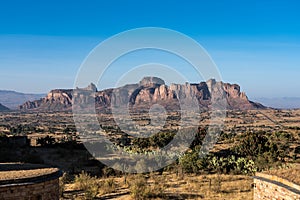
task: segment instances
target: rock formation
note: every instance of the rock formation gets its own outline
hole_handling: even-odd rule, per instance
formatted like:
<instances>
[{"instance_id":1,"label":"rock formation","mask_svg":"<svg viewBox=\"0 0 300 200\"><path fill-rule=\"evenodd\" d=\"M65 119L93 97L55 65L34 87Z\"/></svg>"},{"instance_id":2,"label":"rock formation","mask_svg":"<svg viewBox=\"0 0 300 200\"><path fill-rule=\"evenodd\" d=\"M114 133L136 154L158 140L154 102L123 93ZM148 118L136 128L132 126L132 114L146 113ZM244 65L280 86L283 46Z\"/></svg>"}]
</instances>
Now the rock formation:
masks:
<instances>
[{"instance_id":1,"label":"rock formation","mask_svg":"<svg viewBox=\"0 0 300 200\"><path fill-rule=\"evenodd\" d=\"M74 103L76 105L81 104L83 105L89 102L96 106L96 108L108 108L112 105L116 106L123 105L129 105L137 108L146 105L157 103L178 109L178 99L183 99L187 98L193 101L197 101L201 108L207 108L210 106L211 102L223 96L227 102L227 109L240 109L238 110L250 109L265 108L263 105L249 101L245 93L240 91L240 86L236 84L232 84L219 82L213 79L203 82L191 84L190 83L180 84L172 84L168 87L162 79L155 77L145 77L137 84L129 84L119 88L97 91L96 85L92 84L86 88L77 88L73 90L60 90L58 89L50 91L46 97L36 101L29 101L20 106L20 110L71 110Z\"/></svg>"},{"instance_id":2,"label":"rock formation","mask_svg":"<svg viewBox=\"0 0 300 200\"><path fill-rule=\"evenodd\" d=\"M37 109L37 108L41 110L53 110L53 111L69 109L72 105L72 94L73 90L69 89L68 90L62 89L54 89L56 90L51 90L45 97L35 101L28 101L19 107L22 110L26 110Z\"/></svg>"}]
</instances>

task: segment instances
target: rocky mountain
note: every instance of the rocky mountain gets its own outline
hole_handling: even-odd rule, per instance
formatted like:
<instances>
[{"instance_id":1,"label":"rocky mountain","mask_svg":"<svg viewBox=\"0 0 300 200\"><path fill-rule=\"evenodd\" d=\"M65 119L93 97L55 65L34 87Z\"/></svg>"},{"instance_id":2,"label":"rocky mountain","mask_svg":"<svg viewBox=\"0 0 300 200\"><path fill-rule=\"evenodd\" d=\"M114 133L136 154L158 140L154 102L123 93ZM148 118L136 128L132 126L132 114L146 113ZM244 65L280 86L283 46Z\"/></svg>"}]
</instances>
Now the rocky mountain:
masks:
<instances>
[{"instance_id":1,"label":"rocky mountain","mask_svg":"<svg viewBox=\"0 0 300 200\"><path fill-rule=\"evenodd\" d=\"M0 103L0 112L7 111L11 110Z\"/></svg>"},{"instance_id":2,"label":"rocky mountain","mask_svg":"<svg viewBox=\"0 0 300 200\"><path fill-rule=\"evenodd\" d=\"M54 89L56 90L51 90L44 98L40 98L39 100L25 102L23 105L19 106L19 109L24 110L36 109L43 110L51 110L55 111L64 110L68 110L72 105L72 96L73 90L71 89Z\"/></svg>"},{"instance_id":3,"label":"rocky mountain","mask_svg":"<svg viewBox=\"0 0 300 200\"><path fill-rule=\"evenodd\" d=\"M11 109L17 109L20 104L22 104L27 101L32 101L37 100L45 96L45 94L27 94L13 91L1 90L0 91L0 102L7 107Z\"/></svg>"},{"instance_id":4,"label":"rocky mountain","mask_svg":"<svg viewBox=\"0 0 300 200\"><path fill-rule=\"evenodd\" d=\"M108 108L112 105L129 105L135 108L139 108L156 103L163 105L170 109L175 109L179 108L179 103L178 99L190 98L191 100L195 100L199 103L201 108L208 108L213 100L212 98L219 98L222 94L226 98L228 109L241 109L239 110L264 108L263 105L249 101L245 93L240 91L240 86L236 84L232 84L219 82L213 79L206 81L208 82L177 84L172 84L168 87L162 79L155 77L145 77L137 84L129 84L119 88L97 91L96 85L92 84L86 88L77 88L73 90L58 89L50 91L44 98L34 101L29 101L18 107L22 110L72 110L72 104L77 105L83 105L89 102L95 102L96 108L101 109Z\"/></svg>"}]
</instances>

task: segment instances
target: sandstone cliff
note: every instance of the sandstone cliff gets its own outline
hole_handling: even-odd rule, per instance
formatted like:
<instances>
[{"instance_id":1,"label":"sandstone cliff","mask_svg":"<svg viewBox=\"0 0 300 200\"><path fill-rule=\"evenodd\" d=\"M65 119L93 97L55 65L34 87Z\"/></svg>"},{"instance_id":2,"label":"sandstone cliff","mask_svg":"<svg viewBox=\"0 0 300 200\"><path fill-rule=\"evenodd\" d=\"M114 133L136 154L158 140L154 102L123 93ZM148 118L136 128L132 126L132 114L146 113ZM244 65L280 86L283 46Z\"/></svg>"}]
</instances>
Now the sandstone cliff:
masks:
<instances>
[{"instance_id":1,"label":"sandstone cliff","mask_svg":"<svg viewBox=\"0 0 300 200\"><path fill-rule=\"evenodd\" d=\"M163 80L156 77L146 77L137 84L129 84L119 88L97 91L96 86L92 84L86 88L70 90L51 90L46 97L36 101L29 101L20 106L21 110L71 110L74 102L82 104L89 102L95 103L96 108L107 108L113 105L129 105L137 108L155 103L158 103L166 106L172 109L177 109L179 104L178 99L189 98L194 101L197 101L202 108L208 108L213 98L219 98L221 95L226 97L228 109L251 109L264 108L263 105L249 101L245 93L240 91L240 86L236 84L233 84L218 82L212 79L205 82L190 84L191 83L179 84L172 84L168 87Z\"/></svg>"},{"instance_id":2,"label":"sandstone cliff","mask_svg":"<svg viewBox=\"0 0 300 200\"><path fill-rule=\"evenodd\" d=\"M60 89L54 89L56 90L51 90L45 97L38 100L32 101L28 101L18 107L22 110L30 110L34 109L47 110L53 110L53 111L69 109L72 105L72 94L73 90L69 89L68 90Z\"/></svg>"}]
</instances>

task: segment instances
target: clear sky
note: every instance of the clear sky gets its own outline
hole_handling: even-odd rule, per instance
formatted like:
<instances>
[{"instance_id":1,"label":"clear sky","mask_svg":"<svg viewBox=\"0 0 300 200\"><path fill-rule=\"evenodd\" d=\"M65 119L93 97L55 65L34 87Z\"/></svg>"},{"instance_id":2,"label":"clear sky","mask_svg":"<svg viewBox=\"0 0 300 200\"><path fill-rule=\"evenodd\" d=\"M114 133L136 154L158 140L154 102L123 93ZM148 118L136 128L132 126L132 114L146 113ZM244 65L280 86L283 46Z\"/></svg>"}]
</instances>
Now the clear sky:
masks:
<instances>
[{"instance_id":1,"label":"clear sky","mask_svg":"<svg viewBox=\"0 0 300 200\"><path fill-rule=\"evenodd\" d=\"M71 1L30 1L19 1L11 0L0 2L0 89L16 90L21 92L44 93L54 88L71 88L80 65L91 50L100 42L115 34L129 29L143 27L162 27L172 29L184 33L199 42L209 53L219 68L224 81L240 84L243 90L251 97L300 97L300 6L300 1L294 0L281 1L273 0L227 0L183 1L179 0L123 1L107 0Z\"/></svg>"}]
</instances>

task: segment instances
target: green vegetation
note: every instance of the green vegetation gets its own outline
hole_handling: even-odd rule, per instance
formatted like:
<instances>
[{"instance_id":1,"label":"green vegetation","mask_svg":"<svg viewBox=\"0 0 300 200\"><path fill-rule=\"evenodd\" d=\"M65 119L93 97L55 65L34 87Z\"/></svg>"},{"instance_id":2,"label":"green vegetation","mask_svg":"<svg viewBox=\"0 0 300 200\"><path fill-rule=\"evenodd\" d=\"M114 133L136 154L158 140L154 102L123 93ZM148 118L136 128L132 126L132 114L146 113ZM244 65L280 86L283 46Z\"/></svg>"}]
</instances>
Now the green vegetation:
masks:
<instances>
[{"instance_id":1,"label":"green vegetation","mask_svg":"<svg viewBox=\"0 0 300 200\"><path fill-rule=\"evenodd\" d=\"M218 157L211 154L206 157L202 158L199 158L199 153L196 151L192 151L187 153L179 160L180 167L181 166L185 173L193 173L200 174L201 172L212 173L217 173L230 174L228 173L237 174L244 174L253 175L257 170L257 168L253 160L242 157L236 157L235 155L231 155L224 157Z\"/></svg>"},{"instance_id":2,"label":"green vegetation","mask_svg":"<svg viewBox=\"0 0 300 200\"><path fill-rule=\"evenodd\" d=\"M282 132L276 132L267 134L267 133L261 131L253 133L249 132L244 135L240 138L239 144L232 149L237 153L237 154L246 158L254 160L256 167L260 170L265 170L275 165L281 164L285 162L285 160L288 156L291 151L289 147L289 142L291 142L293 138L290 133Z\"/></svg>"},{"instance_id":3,"label":"green vegetation","mask_svg":"<svg viewBox=\"0 0 300 200\"><path fill-rule=\"evenodd\" d=\"M179 159L179 164L185 173L196 173L198 174L202 172L213 173L222 173L226 174L230 173L237 174L246 174L253 175L258 169L259 171L268 169L273 166L284 164L286 159L288 158L291 151L289 144L293 139L292 135L286 132L280 132L268 133L261 131L256 132L248 132L243 135L236 138L237 141L233 147L226 150L222 153L218 152L211 153L207 156L203 158L199 158L199 150L201 146L201 142L194 144L188 152L184 156Z\"/></svg>"}]
</instances>

